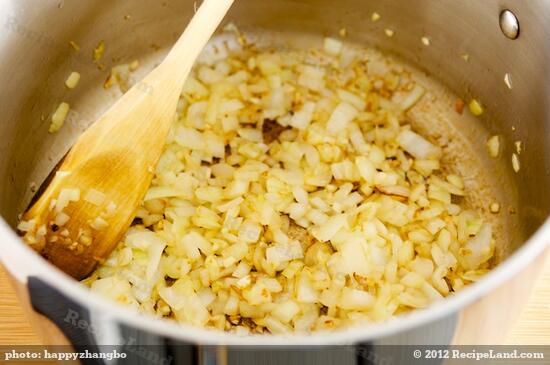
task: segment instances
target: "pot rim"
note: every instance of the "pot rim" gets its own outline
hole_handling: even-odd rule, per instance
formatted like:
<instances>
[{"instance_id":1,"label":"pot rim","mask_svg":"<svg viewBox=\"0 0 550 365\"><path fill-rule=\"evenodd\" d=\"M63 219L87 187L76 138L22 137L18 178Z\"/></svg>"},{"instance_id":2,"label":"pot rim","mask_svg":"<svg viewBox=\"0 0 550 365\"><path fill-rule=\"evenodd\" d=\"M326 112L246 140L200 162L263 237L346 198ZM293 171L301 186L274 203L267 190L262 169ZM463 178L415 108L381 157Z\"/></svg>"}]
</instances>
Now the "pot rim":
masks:
<instances>
[{"instance_id":1,"label":"pot rim","mask_svg":"<svg viewBox=\"0 0 550 365\"><path fill-rule=\"evenodd\" d=\"M208 345L277 346L329 345L358 343L390 335L423 325L454 313L504 282L534 260L546 247L550 247L550 218L547 218L538 230L519 248L509 257L488 273L479 281L468 286L455 296L446 298L424 309L417 310L368 327L356 327L330 332L318 332L310 334L270 335L256 335L240 336L216 330L210 330L142 314L136 311L129 311L128 307L105 298L91 291L52 265L36 253L22 241L3 219L0 219L0 237L4 237L4 250L0 250L0 261L16 279L26 285L28 276L36 275L74 301L110 320L116 321L132 327L192 343ZM18 273L17 262L25 262L25 268L29 273ZM10 263L10 258L14 255L19 256L19 260Z\"/></svg>"}]
</instances>

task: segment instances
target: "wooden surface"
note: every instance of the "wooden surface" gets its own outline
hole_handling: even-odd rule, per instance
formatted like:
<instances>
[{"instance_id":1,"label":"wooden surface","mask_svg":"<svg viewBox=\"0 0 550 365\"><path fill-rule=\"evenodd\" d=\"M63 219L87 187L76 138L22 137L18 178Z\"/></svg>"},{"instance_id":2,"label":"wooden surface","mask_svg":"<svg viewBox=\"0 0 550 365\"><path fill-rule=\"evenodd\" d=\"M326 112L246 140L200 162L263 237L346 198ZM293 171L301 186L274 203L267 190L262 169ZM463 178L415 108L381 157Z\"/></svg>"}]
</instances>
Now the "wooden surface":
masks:
<instances>
[{"instance_id":1,"label":"wooden surface","mask_svg":"<svg viewBox=\"0 0 550 365\"><path fill-rule=\"evenodd\" d=\"M527 306L505 342L506 344L523 345L550 345L550 257L548 257L542 274L537 283ZM31 327L26 316L21 308L11 285L1 267L0 268L0 345L30 344L35 345L41 344L40 340Z\"/></svg>"},{"instance_id":2,"label":"wooden surface","mask_svg":"<svg viewBox=\"0 0 550 365\"><path fill-rule=\"evenodd\" d=\"M20 305L11 283L8 278L3 268L0 265L0 345L16 345L20 344L39 345L42 343L31 327L29 322Z\"/></svg>"}]
</instances>

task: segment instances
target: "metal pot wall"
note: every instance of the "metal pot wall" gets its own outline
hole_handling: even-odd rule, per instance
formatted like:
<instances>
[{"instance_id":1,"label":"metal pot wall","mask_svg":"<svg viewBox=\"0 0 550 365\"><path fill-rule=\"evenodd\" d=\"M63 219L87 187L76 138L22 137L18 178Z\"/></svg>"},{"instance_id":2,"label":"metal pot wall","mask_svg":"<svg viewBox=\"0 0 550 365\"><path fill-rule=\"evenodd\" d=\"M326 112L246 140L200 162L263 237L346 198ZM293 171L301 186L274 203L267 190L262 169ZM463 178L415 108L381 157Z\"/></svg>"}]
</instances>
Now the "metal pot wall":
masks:
<instances>
[{"instance_id":1,"label":"metal pot wall","mask_svg":"<svg viewBox=\"0 0 550 365\"><path fill-rule=\"evenodd\" d=\"M510 247L503 251L504 260L484 278L451 298L384 324L340 332L287 337L271 336L245 338L178 325L134 314L91 293L50 265L23 244L13 231L18 216L33 195L29 185L43 181L75 139L112 101L102 87L105 74L91 60L91 51L101 39L107 44L106 68L120 60L158 56L172 44L193 14L194 2L190 0L155 1L133 0L115 2L63 0L53 1L5 0L0 7L0 70L3 76L0 98L2 144L0 148L0 236L2 240L1 260L10 273L23 300L33 309L52 319L73 344L110 344L131 339L146 344L179 341L192 344L211 345L320 345L370 343L426 343L433 344L498 342L506 328L502 320L516 317L540 266L541 255L550 240L550 194L546 188L550 183L550 95L549 64L550 4L542 0L519 2L496 0L431 1L291 0L264 1L238 0L228 18L244 29L260 28L286 33L336 34L341 27L347 27L350 40L374 46L395 54L428 72L466 100L474 95L486 103L486 112L480 120L487 133L501 135L504 141L502 171L512 182L508 189L516 202ZM49 116L61 100L77 106L65 129L53 135L47 133ZM69 94L62 86L67 73L74 68L85 75L78 89ZM521 140L524 146L519 173L513 173L510 158L515 140ZM67 339L53 334L53 327L37 315L35 325L48 328L47 342L62 343ZM382 15L380 22L370 22L370 15L374 10ZM430 34L431 47L424 47L419 39ZM396 36L389 38L384 35L383 28L394 28ZM82 49L78 53L68 45L71 40L77 41ZM514 87L508 88L502 79L508 72ZM499 17L505 8L511 10L515 16ZM74 319L86 322L83 329L74 325ZM482 314L486 329L476 328ZM514 19L519 22L519 34L514 34ZM460 55L466 53L471 57L467 63ZM219 352L203 351L206 357Z\"/></svg>"}]
</instances>

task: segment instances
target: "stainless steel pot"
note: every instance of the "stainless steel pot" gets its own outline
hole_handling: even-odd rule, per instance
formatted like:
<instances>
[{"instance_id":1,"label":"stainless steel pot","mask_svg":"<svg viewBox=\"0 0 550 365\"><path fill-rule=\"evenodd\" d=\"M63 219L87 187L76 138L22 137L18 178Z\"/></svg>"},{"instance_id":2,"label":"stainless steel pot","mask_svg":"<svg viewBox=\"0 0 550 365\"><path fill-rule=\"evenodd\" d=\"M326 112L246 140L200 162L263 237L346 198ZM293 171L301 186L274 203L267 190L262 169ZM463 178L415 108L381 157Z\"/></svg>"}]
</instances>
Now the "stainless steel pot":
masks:
<instances>
[{"instance_id":1,"label":"stainless steel pot","mask_svg":"<svg viewBox=\"0 0 550 365\"><path fill-rule=\"evenodd\" d=\"M50 265L24 245L13 231L17 218L33 194L30 184L42 181L68 149L78 134L113 101L101 87L106 74L91 62L91 51L101 39L107 46L105 61L107 68L121 60L158 56L171 45L193 14L194 2L190 0L72 1L4 0L0 6L0 70L4 76L0 94L2 143L0 147L0 233L2 240L0 259L11 275L23 300L54 321L65 335L57 337L42 317L37 317L36 326L48 326L47 342L62 343L67 336L74 344L111 344L132 338L141 343L158 343L160 338L205 345L323 345L371 341L375 343L497 343L505 333L505 322L517 316L542 260L541 255L550 240L550 195L546 188L550 183L550 96L549 64L550 4L544 0L516 1L492 0L435 1L287 0L268 1L238 0L228 17L244 29L260 28L286 33L336 34L341 27L347 27L350 40L374 46L395 54L425 70L466 100L474 96L484 101L487 110L480 120L486 133L502 135L504 144L499 172L505 174L514 213L503 207L503 214L512 214L509 247L502 250L505 260L482 280L443 302L383 324L339 332L287 337L273 336L239 338L229 334L193 328L138 315L94 295ZM48 134L48 117L60 101L68 101L76 112L69 116L69 124L56 134ZM78 70L84 76L79 87L69 93L63 87L63 81L70 70ZM516 140L522 140L521 170L514 174L510 160ZM423 35L430 35L431 45L425 48L420 41ZM374 10L383 16L376 24L369 20ZM503 80L505 74L511 75L513 88L509 88ZM78 53L68 45L72 39L81 45ZM383 28L395 29L392 39L384 35ZM484 329L477 326L481 315L485 324ZM462 54L469 54L469 62L464 61ZM513 13L501 16L506 8Z\"/></svg>"}]
</instances>

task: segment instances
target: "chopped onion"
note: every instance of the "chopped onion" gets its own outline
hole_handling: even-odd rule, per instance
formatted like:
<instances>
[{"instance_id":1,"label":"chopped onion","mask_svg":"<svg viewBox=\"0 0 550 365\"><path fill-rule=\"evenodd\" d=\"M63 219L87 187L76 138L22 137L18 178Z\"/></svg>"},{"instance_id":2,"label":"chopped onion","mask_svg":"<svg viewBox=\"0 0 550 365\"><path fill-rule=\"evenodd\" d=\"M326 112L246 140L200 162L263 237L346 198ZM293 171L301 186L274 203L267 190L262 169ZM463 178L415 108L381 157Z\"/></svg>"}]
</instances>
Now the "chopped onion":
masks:
<instances>
[{"instance_id":1,"label":"chopped onion","mask_svg":"<svg viewBox=\"0 0 550 365\"><path fill-rule=\"evenodd\" d=\"M335 56L341 53L342 47L343 46L342 42L336 39L328 37L324 39L324 49L327 54L333 55Z\"/></svg>"},{"instance_id":2,"label":"chopped onion","mask_svg":"<svg viewBox=\"0 0 550 365\"><path fill-rule=\"evenodd\" d=\"M279 320L284 323L288 323L300 312L300 308L298 304L292 301L288 300L278 304L272 312L271 312L273 316Z\"/></svg>"},{"instance_id":3,"label":"chopped onion","mask_svg":"<svg viewBox=\"0 0 550 365\"><path fill-rule=\"evenodd\" d=\"M69 112L70 107L68 103L64 102L62 102L57 108L53 114L51 118L51 123L49 127L49 133L54 133L58 131L62 127Z\"/></svg>"},{"instance_id":4,"label":"chopped onion","mask_svg":"<svg viewBox=\"0 0 550 365\"><path fill-rule=\"evenodd\" d=\"M80 74L77 72L71 72L71 73L68 77L65 82L65 85L70 89L74 89L77 85L80 79Z\"/></svg>"},{"instance_id":5,"label":"chopped onion","mask_svg":"<svg viewBox=\"0 0 550 365\"><path fill-rule=\"evenodd\" d=\"M520 168L520 163L518 155L515 153L513 153L512 156L512 166L515 173L519 172Z\"/></svg>"},{"instance_id":6,"label":"chopped onion","mask_svg":"<svg viewBox=\"0 0 550 365\"><path fill-rule=\"evenodd\" d=\"M60 227L64 225L69 221L70 217L66 214L62 212L60 212L60 213L56 215L54 222L57 226L61 226Z\"/></svg>"},{"instance_id":7,"label":"chopped onion","mask_svg":"<svg viewBox=\"0 0 550 365\"><path fill-rule=\"evenodd\" d=\"M421 136L409 130L404 130L397 136L397 141L403 149L409 153L414 157L418 159L422 159L437 158L440 156L441 152L440 148L437 147L425 139Z\"/></svg>"},{"instance_id":8,"label":"chopped onion","mask_svg":"<svg viewBox=\"0 0 550 365\"><path fill-rule=\"evenodd\" d=\"M338 95L341 100L350 104L357 109L357 110L362 111L366 108L366 103L363 98L355 94L350 92L343 89L339 89L337 92Z\"/></svg>"},{"instance_id":9,"label":"chopped onion","mask_svg":"<svg viewBox=\"0 0 550 365\"><path fill-rule=\"evenodd\" d=\"M347 225L347 219L346 215L340 214L329 218L322 226L317 227L317 229L311 233L319 240L323 242L328 241L342 228Z\"/></svg>"},{"instance_id":10,"label":"chopped onion","mask_svg":"<svg viewBox=\"0 0 550 365\"><path fill-rule=\"evenodd\" d=\"M498 135L494 135L488 139L487 144L488 151L490 156L494 158L497 158L499 154L500 150L500 139Z\"/></svg>"},{"instance_id":11,"label":"chopped onion","mask_svg":"<svg viewBox=\"0 0 550 365\"><path fill-rule=\"evenodd\" d=\"M417 84L416 84L411 91L406 94L399 103L399 107L404 110L407 110L416 104L425 93L425 89L421 86Z\"/></svg>"},{"instance_id":12,"label":"chopped onion","mask_svg":"<svg viewBox=\"0 0 550 365\"><path fill-rule=\"evenodd\" d=\"M352 120L357 117L358 111L351 105L345 102L341 102L334 110L327 124L327 131L330 133L337 133L345 129Z\"/></svg>"},{"instance_id":13,"label":"chopped onion","mask_svg":"<svg viewBox=\"0 0 550 365\"><path fill-rule=\"evenodd\" d=\"M491 258L493 254L492 231L490 224L484 224L476 235L468 241L462 249L460 259L462 264L467 270L476 268Z\"/></svg>"},{"instance_id":14,"label":"chopped onion","mask_svg":"<svg viewBox=\"0 0 550 365\"><path fill-rule=\"evenodd\" d=\"M440 165L442 150L405 124L407 113L427 92L406 69L375 54L344 46L341 40L326 38L322 49L310 52L262 50L258 47L247 47L245 52L233 54L249 41L232 25L229 34L224 34L207 48L182 90L173 126L149 188L137 213L137 218L116 249L85 283L95 292L159 317L168 317L176 321L241 334L307 332L382 321L415 308L422 308L478 279L493 265L494 243L490 224L477 212L465 208L454 196L468 196L462 176L444 173ZM86 246L92 243L93 230L106 229L117 207L102 192L92 189L83 193L85 202L105 208L77 240ZM65 223L69 215L62 210L81 197L78 189L63 190L50 205L57 223ZM42 242L48 230L31 222L19 223L31 244ZM115 82L127 83L131 65L114 66ZM67 237L70 232L62 229L59 236ZM373 12L372 21L381 19ZM492 204L487 214L496 210Z\"/></svg>"},{"instance_id":15,"label":"chopped onion","mask_svg":"<svg viewBox=\"0 0 550 365\"><path fill-rule=\"evenodd\" d=\"M482 104L476 99L472 99L468 105L471 113L475 116L480 116L484 111Z\"/></svg>"},{"instance_id":16,"label":"chopped onion","mask_svg":"<svg viewBox=\"0 0 550 365\"><path fill-rule=\"evenodd\" d=\"M17 227L18 230L22 232L27 232L31 231L34 227L36 223L34 219L32 219L28 221L20 221Z\"/></svg>"},{"instance_id":17,"label":"chopped onion","mask_svg":"<svg viewBox=\"0 0 550 365\"><path fill-rule=\"evenodd\" d=\"M56 201L55 210L58 214L59 213L71 202L75 202L79 200L80 198L80 189L75 189L65 188L60 191L60 192L58 197Z\"/></svg>"},{"instance_id":18,"label":"chopped onion","mask_svg":"<svg viewBox=\"0 0 550 365\"><path fill-rule=\"evenodd\" d=\"M354 289L349 288L345 287L342 291L341 297L340 297L338 302L338 306L344 309L351 310L364 310L369 308L374 305L375 299L371 294L365 291Z\"/></svg>"},{"instance_id":19,"label":"chopped onion","mask_svg":"<svg viewBox=\"0 0 550 365\"><path fill-rule=\"evenodd\" d=\"M312 119L313 113L316 105L312 102L308 102L303 105L302 109L296 112L289 121L289 125L293 127L301 130L305 130L310 123Z\"/></svg>"},{"instance_id":20,"label":"chopped onion","mask_svg":"<svg viewBox=\"0 0 550 365\"><path fill-rule=\"evenodd\" d=\"M316 303L319 299L319 292L315 288L313 284L312 280L308 272L303 271L298 278L296 285L296 301L303 303Z\"/></svg>"},{"instance_id":21,"label":"chopped onion","mask_svg":"<svg viewBox=\"0 0 550 365\"><path fill-rule=\"evenodd\" d=\"M92 188L86 194L84 198L85 201L90 203L96 206L99 206L103 204L105 200L105 194L97 190Z\"/></svg>"}]
</instances>

